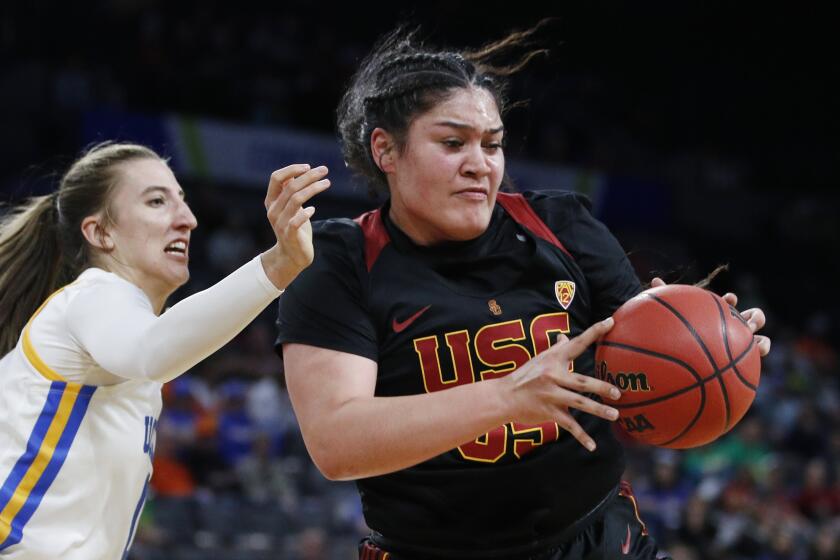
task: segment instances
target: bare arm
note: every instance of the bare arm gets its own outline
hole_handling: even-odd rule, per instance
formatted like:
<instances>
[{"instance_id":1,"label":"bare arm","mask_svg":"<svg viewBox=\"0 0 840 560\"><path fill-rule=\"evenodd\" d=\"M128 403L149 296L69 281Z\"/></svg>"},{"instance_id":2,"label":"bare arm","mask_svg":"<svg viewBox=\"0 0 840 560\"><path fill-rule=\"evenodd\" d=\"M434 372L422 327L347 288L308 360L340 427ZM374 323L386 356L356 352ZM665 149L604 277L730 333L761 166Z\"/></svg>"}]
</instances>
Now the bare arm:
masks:
<instances>
[{"instance_id":1,"label":"bare arm","mask_svg":"<svg viewBox=\"0 0 840 560\"><path fill-rule=\"evenodd\" d=\"M611 319L594 326L571 341L564 339L505 378L474 383L434 393L395 397L374 397L378 364L360 356L299 344L284 344L283 351L287 384L308 450L319 469L330 479L353 479L373 476L401 470L452 449L509 421L536 423L553 420L592 450L595 444L569 413L568 408L572 407L612 420L618 416L614 409L582 396L579 392L591 392L614 399L620 393L608 384L587 376L568 373L568 363L611 327Z\"/></svg>"}]
</instances>

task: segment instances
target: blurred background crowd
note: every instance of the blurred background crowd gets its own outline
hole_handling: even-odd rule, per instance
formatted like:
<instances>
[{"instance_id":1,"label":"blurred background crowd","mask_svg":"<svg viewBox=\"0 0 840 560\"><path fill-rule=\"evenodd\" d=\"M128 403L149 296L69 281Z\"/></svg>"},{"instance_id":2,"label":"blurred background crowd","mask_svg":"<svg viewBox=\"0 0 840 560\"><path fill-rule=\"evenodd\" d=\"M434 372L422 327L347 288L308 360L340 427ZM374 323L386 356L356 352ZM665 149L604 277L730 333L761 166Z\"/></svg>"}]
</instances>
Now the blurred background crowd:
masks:
<instances>
[{"instance_id":1,"label":"blurred background crowd","mask_svg":"<svg viewBox=\"0 0 840 560\"><path fill-rule=\"evenodd\" d=\"M751 412L732 432L708 447L679 452L637 446L628 440L629 472L648 528L677 560L840 559L840 365L838 355L840 299L834 292L840 266L840 195L836 193L838 149L830 18L802 7L750 9L700 2L601 3L588 8L500 2L462 3L431 1L410 11L394 3L334 5L293 1L268 9L255 2L100 0L74 3L4 3L0 8L0 192L3 203L52 189L56 175L88 143L109 138L147 142L169 156L200 222L191 246L192 279L177 298L208 286L271 243L261 206L264 184L214 169L209 143L281 135L293 146L270 153L257 178L296 159L313 163L334 143L334 110L345 83L376 38L402 20L419 25L431 42L474 47L550 15L557 18L539 38L553 53L521 73L512 86L511 99L529 101L506 118L511 175L519 188L571 188L591 195L597 215L619 236L643 282L658 274L673 282L697 282L719 263L731 265L711 288L739 293L742 308L762 306L774 348L763 364L761 386ZM153 487L130 558L135 560L264 559L350 559L366 529L354 484L325 481L308 459L282 380L282 363L273 350L273 309L268 310L230 345L165 388L154 461ZM349 180L315 202L320 216L353 216L377 203ZM161 134L174 115L184 125L176 135Z\"/></svg>"}]
</instances>

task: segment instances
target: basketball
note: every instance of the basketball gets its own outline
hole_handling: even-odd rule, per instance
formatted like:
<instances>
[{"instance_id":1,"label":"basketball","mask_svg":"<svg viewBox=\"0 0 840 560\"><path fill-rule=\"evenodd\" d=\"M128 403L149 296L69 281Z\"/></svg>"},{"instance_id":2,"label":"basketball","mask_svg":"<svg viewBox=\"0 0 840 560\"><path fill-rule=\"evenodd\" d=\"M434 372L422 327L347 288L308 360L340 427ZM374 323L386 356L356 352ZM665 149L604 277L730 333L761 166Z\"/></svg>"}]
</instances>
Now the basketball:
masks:
<instances>
[{"instance_id":1,"label":"basketball","mask_svg":"<svg viewBox=\"0 0 840 560\"><path fill-rule=\"evenodd\" d=\"M599 342L596 349L596 372L599 378L616 386L622 391L622 398L611 405L620 411L618 423L628 435L641 442L656 446L681 449L700 446L713 441L733 428L747 411L754 399L760 378L760 355L750 328L738 311L713 292L687 285L668 285L647 290L628 301L614 313L615 325Z\"/></svg>"}]
</instances>

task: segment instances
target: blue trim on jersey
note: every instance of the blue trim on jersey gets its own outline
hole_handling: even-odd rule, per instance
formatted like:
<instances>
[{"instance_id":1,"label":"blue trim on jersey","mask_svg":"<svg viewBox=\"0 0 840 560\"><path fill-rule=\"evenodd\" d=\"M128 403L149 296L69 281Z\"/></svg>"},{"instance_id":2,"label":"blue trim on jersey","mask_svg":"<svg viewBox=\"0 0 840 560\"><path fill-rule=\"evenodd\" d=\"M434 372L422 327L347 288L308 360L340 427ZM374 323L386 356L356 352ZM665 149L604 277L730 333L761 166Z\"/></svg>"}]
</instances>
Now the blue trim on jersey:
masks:
<instances>
[{"instance_id":1,"label":"blue trim on jersey","mask_svg":"<svg viewBox=\"0 0 840 560\"><path fill-rule=\"evenodd\" d=\"M139 499L133 515L124 551L121 557L121 560L126 560L132 543L135 532L135 527L145 502L148 488L151 476L151 472L147 476Z\"/></svg>"},{"instance_id":2,"label":"blue trim on jersey","mask_svg":"<svg viewBox=\"0 0 840 560\"><path fill-rule=\"evenodd\" d=\"M43 408L36 422L28 440L25 451L13 467L0 490L0 512L4 509L39 452L42 443L49 427L58 409L66 384L65 382L52 382Z\"/></svg>"},{"instance_id":3,"label":"blue trim on jersey","mask_svg":"<svg viewBox=\"0 0 840 560\"><path fill-rule=\"evenodd\" d=\"M24 505L11 522L11 531L6 541L0 544L0 551L19 542L22 537L24 527L36 510L45 494L61 469L87 410L90 399L98 387L85 385L81 388L65 427L61 435L55 450L47 466L30 493ZM54 382L54 385L65 387L67 383ZM57 392L60 398L62 393ZM50 397L54 394L51 390Z\"/></svg>"}]
</instances>

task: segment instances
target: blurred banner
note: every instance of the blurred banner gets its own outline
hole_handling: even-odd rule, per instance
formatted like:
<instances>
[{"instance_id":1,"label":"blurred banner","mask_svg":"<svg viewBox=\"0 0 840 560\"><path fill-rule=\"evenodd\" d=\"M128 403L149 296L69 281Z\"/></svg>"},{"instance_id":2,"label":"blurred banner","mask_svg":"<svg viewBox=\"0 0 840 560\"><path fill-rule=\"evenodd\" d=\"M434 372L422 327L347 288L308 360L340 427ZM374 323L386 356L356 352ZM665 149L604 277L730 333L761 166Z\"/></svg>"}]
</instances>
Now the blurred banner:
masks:
<instances>
[{"instance_id":1,"label":"blurred banner","mask_svg":"<svg viewBox=\"0 0 840 560\"><path fill-rule=\"evenodd\" d=\"M206 118L193 118L177 115L145 115L106 111L92 111L85 114L82 140L86 143L115 138L147 144L170 157L175 171L189 177L204 178L248 188L262 189L270 172L291 162L305 162L328 165L333 183L332 194L366 196L361 180L352 177L344 164L336 139L327 135L289 129L235 124ZM508 172L515 183L537 189L551 188L578 191L597 199L606 182L603 174L579 169L514 160L508 162Z\"/></svg>"},{"instance_id":2,"label":"blurred banner","mask_svg":"<svg viewBox=\"0 0 840 560\"><path fill-rule=\"evenodd\" d=\"M82 130L84 144L109 139L129 140L149 145L170 158L173 169L181 176L196 179L204 179L243 188L263 189L271 171L293 162L304 162L329 166L332 185L329 197L364 199L368 196L364 182L352 174L344 164L336 137L292 129L238 124L205 118L195 118L178 115L150 115L98 110L85 113ZM670 204L666 189L647 181L622 177L609 177L603 172L511 159L507 163L507 172L517 187L530 190L557 189L575 191L589 196L598 215L616 227L631 227L643 225L647 231L667 224Z\"/></svg>"}]
</instances>

